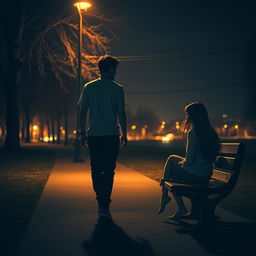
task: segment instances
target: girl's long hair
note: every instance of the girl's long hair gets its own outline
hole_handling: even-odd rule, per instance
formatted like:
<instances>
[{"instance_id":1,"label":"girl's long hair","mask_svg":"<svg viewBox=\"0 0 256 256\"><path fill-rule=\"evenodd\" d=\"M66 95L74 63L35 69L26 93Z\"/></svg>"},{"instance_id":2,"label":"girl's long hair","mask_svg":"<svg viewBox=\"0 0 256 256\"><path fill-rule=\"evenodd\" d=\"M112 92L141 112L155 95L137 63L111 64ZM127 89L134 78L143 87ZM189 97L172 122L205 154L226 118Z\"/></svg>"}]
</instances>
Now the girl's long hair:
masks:
<instances>
[{"instance_id":1,"label":"girl's long hair","mask_svg":"<svg viewBox=\"0 0 256 256\"><path fill-rule=\"evenodd\" d=\"M196 133L198 139L199 147L201 151L203 158L207 161L211 163L215 161L220 148L219 142L220 142L219 138L215 131L211 126L206 108L202 103L197 102L193 102L185 107L186 117L184 121L182 122L181 127L183 131L184 138L189 130L194 129Z\"/></svg>"}]
</instances>

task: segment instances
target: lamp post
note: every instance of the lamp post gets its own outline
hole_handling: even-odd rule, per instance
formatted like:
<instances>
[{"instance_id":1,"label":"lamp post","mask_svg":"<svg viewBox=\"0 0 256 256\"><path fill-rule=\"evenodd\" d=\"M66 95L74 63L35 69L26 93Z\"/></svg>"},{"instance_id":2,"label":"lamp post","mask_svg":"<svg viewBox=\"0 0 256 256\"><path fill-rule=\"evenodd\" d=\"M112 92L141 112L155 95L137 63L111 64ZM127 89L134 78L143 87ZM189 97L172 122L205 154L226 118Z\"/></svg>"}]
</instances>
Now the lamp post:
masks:
<instances>
[{"instance_id":1,"label":"lamp post","mask_svg":"<svg viewBox=\"0 0 256 256\"><path fill-rule=\"evenodd\" d=\"M79 16L78 38L78 57L77 76L77 91L78 97L76 98L79 98L81 90L81 59L82 39L82 31L83 19L82 12L86 12L91 6L91 4L87 2L78 1L73 4L77 8ZM82 162L84 161L81 155L81 144L79 136L80 136L79 131L80 124L79 121L79 111L80 109L78 105L77 110L77 125L76 134L75 149L75 153L74 157L73 162Z\"/></svg>"}]
</instances>

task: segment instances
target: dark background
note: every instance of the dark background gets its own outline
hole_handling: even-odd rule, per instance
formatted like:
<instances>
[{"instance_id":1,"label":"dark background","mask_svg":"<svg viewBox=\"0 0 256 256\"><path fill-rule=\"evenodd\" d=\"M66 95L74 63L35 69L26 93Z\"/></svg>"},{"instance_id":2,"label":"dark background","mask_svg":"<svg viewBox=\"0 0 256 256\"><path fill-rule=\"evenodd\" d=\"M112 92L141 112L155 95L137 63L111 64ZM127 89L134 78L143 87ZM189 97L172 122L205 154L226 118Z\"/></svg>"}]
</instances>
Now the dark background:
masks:
<instances>
[{"instance_id":1,"label":"dark background","mask_svg":"<svg viewBox=\"0 0 256 256\"><path fill-rule=\"evenodd\" d=\"M90 10L92 12L97 8L103 13L124 18L126 28L118 32L119 40L112 43L112 54L118 56L131 56L151 55L147 61L134 60L122 63L117 79L124 85L127 93L127 103L133 111L139 106L143 105L153 109L160 119L169 120L183 117L183 106L193 101L201 101L207 106L211 117L213 118L224 113L234 117L242 117L247 107L249 87L246 83L250 82L254 79L247 76L247 66L253 65L249 56L255 44L253 40L256 30L255 1L151 1L136 1L101 0L95 1L95 7ZM195 88L205 88L201 90L177 93L145 94L132 94L139 92L155 92L180 89L193 89ZM165 55L171 53L178 56L160 60L155 60L153 55ZM207 88L215 86L224 88L212 89Z\"/></svg>"}]
</instances>

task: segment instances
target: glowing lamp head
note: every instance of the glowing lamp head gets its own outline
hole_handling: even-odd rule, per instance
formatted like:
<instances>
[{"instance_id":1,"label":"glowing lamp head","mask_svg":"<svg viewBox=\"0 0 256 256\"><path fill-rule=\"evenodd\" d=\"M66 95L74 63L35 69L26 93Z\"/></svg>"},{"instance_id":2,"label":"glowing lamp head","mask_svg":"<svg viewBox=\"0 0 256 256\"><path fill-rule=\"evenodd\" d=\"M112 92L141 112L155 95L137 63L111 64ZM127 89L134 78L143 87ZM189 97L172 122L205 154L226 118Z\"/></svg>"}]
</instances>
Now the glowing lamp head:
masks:
<instances>
[{"instance_id":1,"label":"glowing lamp head","mask_svg":"<svg viewBox=\"0 0 256 256\"><path fill-rule=\"evenodd\" d=\"M33 125L32 127L33 131L37 131L38 130L38 126L37 125Z\"/></svg>"},{"instance_id":2,"label":"glowing lamp head","mask_svg":"<svg viewBox=\"0 0 256 256\"><path fill-rule=\"evenodd\" d=\"M92 5L90 3L81 1L78 1L74 3L74 6L79 10L83 11L87 11L89 7L90 8Z\"/></svg>"}]
</instances>

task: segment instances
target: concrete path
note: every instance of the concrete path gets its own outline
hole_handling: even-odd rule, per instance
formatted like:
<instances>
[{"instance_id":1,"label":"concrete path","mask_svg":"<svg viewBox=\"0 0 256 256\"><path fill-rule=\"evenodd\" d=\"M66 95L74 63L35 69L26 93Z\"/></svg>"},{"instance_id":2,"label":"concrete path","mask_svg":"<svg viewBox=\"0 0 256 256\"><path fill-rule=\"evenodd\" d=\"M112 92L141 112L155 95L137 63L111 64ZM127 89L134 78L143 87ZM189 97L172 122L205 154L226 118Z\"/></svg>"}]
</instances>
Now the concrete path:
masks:
<instances>
[{"instance_id":1,"label":"concrete path","mask_svg":"<svg viewBox=\"0 0 256 256\"><path fill-rule=\"evenodd\" d=\"M55 147L57 158L55 165L34 214L17 256L72 256L95 255L176 255L193 255L202 256L214 253L205 240L200 237L176 232L177 225L165 223L166 216L176 210L172 201L165 214L158 216L157 211L159 203L160 188L156 182L132 170L121 165L117 167L111 207L113 222L97 220L97 206L92 188L88 158L85 163L72 163L72 153L62 147ZM218 209L218 215L224 220L240 223L246 223L245 220L224 210ZM224 252L219 255L228 255Z\"/></svg>"}]
</instances>

